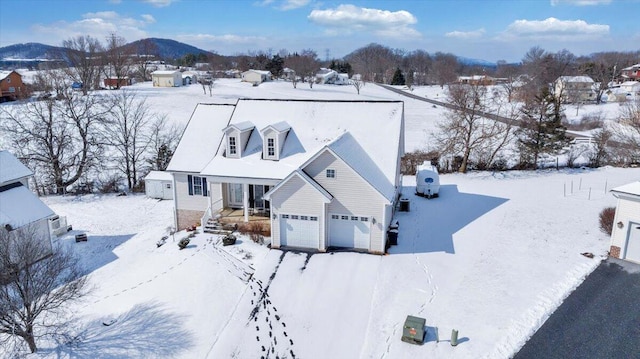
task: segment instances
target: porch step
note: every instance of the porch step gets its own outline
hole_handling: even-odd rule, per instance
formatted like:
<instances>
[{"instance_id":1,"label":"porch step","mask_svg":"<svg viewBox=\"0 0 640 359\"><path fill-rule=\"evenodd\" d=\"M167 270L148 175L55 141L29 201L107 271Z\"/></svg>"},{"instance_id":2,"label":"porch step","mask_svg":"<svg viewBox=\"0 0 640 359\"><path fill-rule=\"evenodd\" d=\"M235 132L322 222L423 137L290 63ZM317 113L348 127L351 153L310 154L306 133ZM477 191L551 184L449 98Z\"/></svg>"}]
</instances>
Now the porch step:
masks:
<instances>
[{"instance_id":1,"label":"porch step","mask_svg":"<svg viewBox=\"0 0 640 359\"><path fill-rule=\"evenodd\" d=\"M216 234L230 234L234 232L237 228L237 224L225 224L221 223L218 219L213 218L208 220L206 224L204 225L203 232L207 233Z\"/></svg>"}]
</instances>

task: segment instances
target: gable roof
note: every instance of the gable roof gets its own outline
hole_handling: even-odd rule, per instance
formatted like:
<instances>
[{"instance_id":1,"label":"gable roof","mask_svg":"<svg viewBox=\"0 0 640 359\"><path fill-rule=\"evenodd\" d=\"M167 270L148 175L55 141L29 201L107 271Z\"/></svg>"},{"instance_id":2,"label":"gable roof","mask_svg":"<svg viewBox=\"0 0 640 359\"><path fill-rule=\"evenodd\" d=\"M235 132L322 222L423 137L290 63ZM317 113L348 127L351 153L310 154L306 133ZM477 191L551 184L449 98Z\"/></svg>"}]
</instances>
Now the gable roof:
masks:
<instances>
[{"instance_id":1,"label":"gable roof","mask_svg":"<svg viewBox=\"0 0 640 359\"><path fill-rule=\"evenodd\" d=\"M615 196L616 192L618 194L625 194L640 197L640 181L636 181L619 187L617 187L611 190L612 193L613 191Z\"/></svg>"},{"instance_id":2,"label":"gable roof","mask_svg":"<svg viewBox=\"0 0 640 359\"><path fill-rule=\"evenodd\" d=\"M203 175L227 177L274 179L283 179L332 141L348 131L361 147L363 151L383 173L390 183L395 183L397 159L404 147L402 132L403 102L399 101L330 101L308 100L268 100L240 99L230 119L230 124L251 121L258 129L286 121L291 128L281 152L279 161L262 161L262 139L259 131L253 131L246 147L246 151L241 159L226 158L222 154L223 143L212 160L200 171Z\"/></svg>"},{"instance_id":3,"label":"gable roof","mask_svg":"<svg viewBox=\"0 0 640 359\"><path fill-rule=\"evenodd\" d=\"M261 133L264 133L266 130L271 129L275 130L277 132L283 132L288 131L291 127L286 121L282 121L277 123L269 125L260 130Z\"/></svg>"},{"instance_id":4,"label":"gable roof","mask_svg":"<svg viewBox=\"0 0 640 359\"><path fill-rule=\"evenodd\" d=\"M216 153L223 137L223 129L227 127L232 114L236 105L220 104L198 104L194 110L177 147L167 168L168 172L200 172Z\"/></svg>"},{"instance_id":5,"label":"gable roof","mask_svg":"<svg viewBox=\"0 0 640 359\"><path fill-rule=\"evenodd\" d=\"M8 224L14 228L18 228L29 224L44 218L47 218L55 214L52 210L39 199L36 195L23 185L0 191L0 225L3 227Z\"/></svg>"},{"instance_id":6,"label":"gable roof","mask_svg":"<svg viewBox=\"0 0 640 359\"><path fill-rule=\"evenodd\" d=\"M262 196L264 199L270 201L271 196L293 177L298 177L318 191L324 198L326 203L329 203L333 198L333 196L315 181L300 169L297 169L291 173L284 179Z\"/></svg>"},{"instance_id":7,"label":"gable roof","mask_svg":"<svg viewBox=\"0 0 640 359\"><path fill-rule=\"evenodd\" d=\"M255 127L252 122L248 121L244 121L244 122L230 124L222 131L226 132L227 130L232 128L237 130L241 132L244 132L252 129Z\"/></svg>"},{"instance_id":8,"label":"gable roof","mask_svg":"<svg viewBox=\"0 0 640 359\"><path fill-rule=\"evenodd\" d=\"M21 75L15 71L13 70L9 71L0 71L0 81L1 81L8 77L10 74L15 72L17 74L21 77Z\"/></svg>"},{"instance_id":9,"label":"gable roof","mask_svg":"<svg viewBox=\"0 0 640 359\"><path fill-rule=\"evenodd\" d=\"M593 79L588 76L560 76L557 81L562 81L568 83L593 83L594 81Z\"/></svg>"},{"instance_id":10,"label":"gable roof","mask_svg":"<svg viewBox=\"0 0 640 359\"><path fill-rule=\"evenodd\" d=\"M181 73L177 70L157 70L151 73L153 75L173 75L177 73Z\"/></svg>"},{"instance_id":11,"label":"gable roof","mask_svg":"<svg viewBox=\"0 0 640 359\"><path fill-rule=\"evenodd\" d=\"M150 180L171 181L173 180L173 176L169 172L161 171L150 171L148 175L144 177L144 181Z\"/></svg>"},{"instance_id":12,"label":"gable roof","mask_svg":"<svg viewBox=\"0 0 640 359\"><path fill-rule=\"evenodd\" d=\"M16 182L24 178L32 176L33 172L18 160L14 155L9 152L5 150L0 150L0 186L13 182Z\"/></svg>"}]
</instances>

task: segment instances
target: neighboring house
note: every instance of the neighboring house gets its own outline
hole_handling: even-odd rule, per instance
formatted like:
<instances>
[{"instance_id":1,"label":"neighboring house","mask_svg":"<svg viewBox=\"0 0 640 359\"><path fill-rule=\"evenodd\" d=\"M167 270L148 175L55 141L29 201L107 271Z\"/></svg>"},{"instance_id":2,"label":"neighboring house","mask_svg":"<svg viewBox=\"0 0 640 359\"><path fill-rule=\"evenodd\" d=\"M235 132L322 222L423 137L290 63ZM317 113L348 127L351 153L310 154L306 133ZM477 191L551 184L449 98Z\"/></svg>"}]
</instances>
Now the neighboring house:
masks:
<instances>
[{"instance_id":1,"label":"neighboring house","mask_svg":"<svg viewBox=\"0 0 640 359\"><path fill-rule=\"evenodd\" d=\"M153 72L152 73L152 81L154 87L178 87L182 85L183 81L181 72L176 70L158 70Z\"/></svg>"},{"instance_id":2,"label":"neighboring house","mask_svg":"<svg viewBox=\"0 0 640 359\"><path fill-rule=\"evenodd\" d=\"M114 89L132 85L132 79L128 77L120 78L113 77L109 77L104 79L104 84L105 88L112 89Z\"/></svg>"},{"instance_id":3,"label":"neighboring house","mask_svg":"<svg viewBox=\"0 0 640 359\"><path fill-rule=\"evenodd\" d=\"M28 180L34 173L21 163L17 158L7 151L1 150L0 155L0 231L21 231L28 227L35 229L35 233L51 251L52 243L52 237L57 233L66 233L68 229L66 225L66 219L59 217L28 188Z\"/></svg>"},{"instance_id":4,"label":"neighboring house","mask_svg":"<svg viewBox=\"0 0 640 359\"><path fill-rule=\"evenodd\" d=\"M295 79L296 75L296 71L290 68L284 68L282 71L282 77L284 80L291 81Z\"/></svg>"},{"instance_id":5,"label":"neighboring house","mask_svg":"<svg viewBox=\"0 0 640 359\"><path fill-rule=\"evenodd\" d=\"M589 76L560 76L554 83L554 87L556 96L561 98L562 102L567 103L588 102L595 101L596 97L596 92L594 91L595 83Z\"/></svg>"},{"instance_id":6,"label":"neighboring house","mask_svg":"<svg viewBox=\"0 0 640 359\"><path fill-rule=\"evenodd\" d=\"M22 76L15 71L0 71L0 100L4 101L7 100L15 100L20 97L24 89L24 85L22 81Z\"/></svg>"},{"instance_id":7,"label":"neighboring house","mask_svg":"<svg viewBox=\"0 0 640 359\"><path fill-rule=\"evenodd\" d=\"M624 94L627 99L640 99L640 81L627 81L621 84L620 85L620 91Z\"/></svg>"},{"instance_id":8,"label":"neighboring house","mask_svg":"<svg viewBox=\"0 0 640 359\"><path fill-rule=\"evenodd\" d=\"M247 71L241 73L242 82L248 82L254 84L259 84L263 82L270 81L272 76L271 72L268 71L256 70L251 69Z\"/></svg>"},{"instance_id":9,"label":"neighboring house","mask_svg":"<svg viewBox=\"0 0 640 359\"><path fill-rule=\"evenodd\" d=\"M624 259L640 263L640 180L632 183L615 188L611 190L612 194L618 199L616 209L613 228L611 236L611 241L610 254L612 257Z\"/></svg>"},{"instance_id":10,"label":"neighboring house","mask_svg":"<svg viewBox=\"0 0 640 359\"><path fill-rule=\"evenodd\" d=\"M404 107L401 101L324 101L302 100L258 100L240 99L236 105L197 105L167 170L174 175L176 228L182 229L199 222L204 223L227 208L241 208L246 222L254 212L266 213L270 221L272 237L271 248L299 247L325 251L330 247L354 248L375 253L384 253L387 245L386 235L401 189L400 159L404 152Z\"/></svg>"},{"instance_id":11,"label":"neighboring house","mask_svg":"<svg viewBox=\"0 0 640 359\"><path fill-rule=\"evenodd\" d=\"M472 76L459 76L457 82L461 84L479 85L482 86L495 85L497 80L489 76L483 75L474 75Z\"/></svg>"},{"instance_id":12,"label":"neighboring house","mask_svg":"<svg viewBox=\"0 0 640 359\"><path fill-rule=\"evenodd\" d=\"M344 85L349 84L349 77L347 73L339 73L334 70L326 68L321 68L319 72L315 76L315 82L319 84L327 84Z\"/></svg>"},{"instance_id":13,"label":"neighboring house","mask_svg":"<svg viewBox=\"0 0 640 359\"><path fill-rule=\"evenodd\" d=\"M637 64L630 66L621 70L620 80L621 82L632 81L640 81L640 64Z\"/></svg>"},{"instance_id":14,"label":"neighboring house","mask_svg":"<svg viewBox=\"0 0 640 359\"><path fill-rule=\"evenodd\" d=\"M162 171L151 171L144 179L145 188L145 192L148 197L160 199L165 199L169 200L173 199L173 177L170 173Z\"/></svg>"},{"instance_id":15,"label":"neighboring house","mask_svg":"<svg viewBox=\"0 0 640 359\"><path fill-rule=\"evenodd\" d=\"M198 83L198 72L194 71L185 71L181 73L182 77L182 85L185 86Z\"/></svg>"}]
</instances>

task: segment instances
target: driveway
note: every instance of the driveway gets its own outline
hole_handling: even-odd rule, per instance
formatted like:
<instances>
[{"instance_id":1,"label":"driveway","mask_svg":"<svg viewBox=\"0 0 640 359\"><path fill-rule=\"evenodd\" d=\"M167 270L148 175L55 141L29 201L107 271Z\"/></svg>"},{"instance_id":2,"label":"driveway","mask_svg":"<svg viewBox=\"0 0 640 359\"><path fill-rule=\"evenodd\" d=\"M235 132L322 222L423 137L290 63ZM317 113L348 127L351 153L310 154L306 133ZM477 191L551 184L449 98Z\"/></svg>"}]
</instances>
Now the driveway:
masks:
<instances>
[{"instance_id":1,"label":"driveway","mask_svg":"<svg viewBox=\"0 0 640 359\"><path fill-rule=\"evenodd\" d=\"M550 317L515 356L514 359L543 358L640 358L640 265L611 258L602 262Z\"/></svg>"}]
</instances>

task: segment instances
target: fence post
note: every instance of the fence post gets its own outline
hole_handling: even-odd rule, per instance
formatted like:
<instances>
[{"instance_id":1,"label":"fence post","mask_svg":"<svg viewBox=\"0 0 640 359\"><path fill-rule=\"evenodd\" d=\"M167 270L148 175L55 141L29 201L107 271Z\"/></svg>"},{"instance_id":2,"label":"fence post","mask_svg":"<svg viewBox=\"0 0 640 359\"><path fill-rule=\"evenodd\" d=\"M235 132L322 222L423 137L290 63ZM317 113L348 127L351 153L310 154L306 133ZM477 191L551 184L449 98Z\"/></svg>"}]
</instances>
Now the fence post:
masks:
<instances>
[{"instance_id":1,"label":"fence post","mask_svg":"<svg viewBox=\"0 0 640 359\"><path fill-rule=\"evenodd\" d=\"M451 341L450 342L451 346L457 346L458 342L458 330L454 329L452 329L451 337Z\"/></svg>"}]
</instances>

